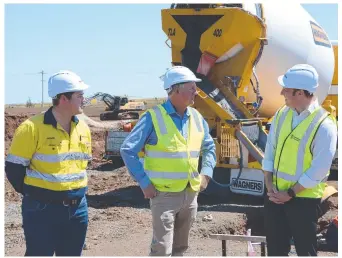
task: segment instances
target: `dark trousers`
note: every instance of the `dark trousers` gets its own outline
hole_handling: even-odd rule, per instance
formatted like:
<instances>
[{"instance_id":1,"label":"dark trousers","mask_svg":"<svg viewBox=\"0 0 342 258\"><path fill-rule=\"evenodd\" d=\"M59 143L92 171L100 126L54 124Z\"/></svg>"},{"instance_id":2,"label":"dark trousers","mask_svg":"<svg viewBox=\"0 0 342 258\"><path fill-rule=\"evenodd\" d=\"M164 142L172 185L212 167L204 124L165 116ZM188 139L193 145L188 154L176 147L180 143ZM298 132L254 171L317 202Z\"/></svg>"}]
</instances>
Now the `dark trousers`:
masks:
<instances>
[{"instance_id":1,"label":"dark trousers","mask_svg":"<svg viewBox=\"0 0 342 258\"><path fill-rule=\"evenodd\" d=\"M296 250L298 256L317 256L317 241L316 232L318 217L318 210L320 199L302 198L294 198L284 204L276 204L272 202L266 196L264 206L265 220L264 222L266 234L268 256L288 256L291 247L290 242L292 236L293 238Z\"/></svg>"},{"instance_id":2,"label":"dark trousers","mask_svg":"<svg viewBox=\"0 0 342 258\"><path fill-rule=\"evenodd\" d=\"M25 256L53 256L54 254L57 256L80 256L82 251L85 240L88 223L88 212L87 201L85 197L83 197L79 204L71 206L65 206L62 204L48 204L35 200L28 196L24 196L22 204L23 227L26 241L26 251Z\"/></svg>"}]
</instances>

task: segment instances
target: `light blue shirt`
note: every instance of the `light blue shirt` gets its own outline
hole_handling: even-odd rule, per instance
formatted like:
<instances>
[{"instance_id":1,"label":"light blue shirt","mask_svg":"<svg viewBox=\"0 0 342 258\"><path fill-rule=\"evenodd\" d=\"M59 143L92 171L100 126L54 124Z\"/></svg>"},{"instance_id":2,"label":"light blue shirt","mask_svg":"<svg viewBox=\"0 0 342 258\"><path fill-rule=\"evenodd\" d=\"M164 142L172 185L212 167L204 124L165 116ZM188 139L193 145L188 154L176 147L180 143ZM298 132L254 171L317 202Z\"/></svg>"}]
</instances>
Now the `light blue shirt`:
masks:
<instances>
[{"instance_id":1,"label":"light blue shirt","mask_svg":"<svg viewBox=\"0 0 342 258\"><path fill-rule=\"evenodd\" d=\"M138 154L146 144L153 145L157 145L157 138L150 113L146 112L140 119L134 127L130 134L126 138L121 147L120 153L129 172L142 188L146 188L151 182L144 170L143 165L139 160ZM216 153L215 144L209 132L209 128L207 123L203 118L204 136L201 148L202 156L202 168L200 173L207 176L212 177L214 168L216 165ZM177 112L169 99L164 103L162 105L170 116L181 134L186 140L188 137L189 119L190 113L187 108L182 118Z\"/></svg>"},{"instance_id":2,"label":"light blue shirt","mask_svg":"<svg viewBox=\"0 0 342 258\"><path fill-rule=\"evenodd\" d=\"M311 188L317 185L325 178L327 173L330 169L334 155L335 155L337 144L337 125L330 119L325 119L320 126L312 143L311 148L313 156L311 167L299 178L298 183L307 188ZM262 168L264 171L273 172L274 168L274 159L276 147L276 138L274 128L275 119L273 119L267 140L264 158L262 164ZM316 99L308 108L299 114L294 109L292 124L292 130L319 107L319 103Z\"/></svg>"}]
</instances>

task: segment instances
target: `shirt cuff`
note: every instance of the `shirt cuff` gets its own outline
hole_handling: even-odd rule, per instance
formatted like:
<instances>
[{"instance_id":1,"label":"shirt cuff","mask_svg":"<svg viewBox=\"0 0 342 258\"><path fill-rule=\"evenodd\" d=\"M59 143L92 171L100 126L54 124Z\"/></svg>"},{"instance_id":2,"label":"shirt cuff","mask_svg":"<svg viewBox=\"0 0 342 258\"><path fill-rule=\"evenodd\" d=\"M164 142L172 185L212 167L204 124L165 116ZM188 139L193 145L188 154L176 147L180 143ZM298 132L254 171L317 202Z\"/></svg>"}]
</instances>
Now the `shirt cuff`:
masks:
<instances>
[{"instance_id":1,"label":"shirt cuff","mask_svg":"<svg viewBox=\"0 0 342 258\"><path fill-rule=\"evenodd\" d=\"M273 171L274 163L272 161L264 160L262 162L262 170L267 171L273 173Z\"/></svg>"},{"instance_id":2,"label":"shirt cuff","mask_svg":"<svg viewBox=\"0 0 342 258\"><path fill-rule=\"evenodd\" d=\"M304 187L305 188L312 188L319 184L321 181L312 180L312 179L305 174L304 174L299 178L298 183Z\"/></svg>"},{"instance_id":3,"label":"shirt cuff","mask_svg":"<svg viewBox=\"0 0 342 258\"><path fill-rule=\"evenodd\" d=\"M213 169L210 167L202 167L201 171L201 175L205 175L210 177L211 179L213 175Z\"/></svg>"},{"instance_id":4,"label":"shirt cuff","mask_svg":"<svg viewBox=\"0 0 342 258\"><path fill-rule=\"evenodd\" d=\"M148 176L147 175L145 176L138 182L141 188L144 189L148 187L151 183L151 182Z\"/></svg>"}]
</instances>

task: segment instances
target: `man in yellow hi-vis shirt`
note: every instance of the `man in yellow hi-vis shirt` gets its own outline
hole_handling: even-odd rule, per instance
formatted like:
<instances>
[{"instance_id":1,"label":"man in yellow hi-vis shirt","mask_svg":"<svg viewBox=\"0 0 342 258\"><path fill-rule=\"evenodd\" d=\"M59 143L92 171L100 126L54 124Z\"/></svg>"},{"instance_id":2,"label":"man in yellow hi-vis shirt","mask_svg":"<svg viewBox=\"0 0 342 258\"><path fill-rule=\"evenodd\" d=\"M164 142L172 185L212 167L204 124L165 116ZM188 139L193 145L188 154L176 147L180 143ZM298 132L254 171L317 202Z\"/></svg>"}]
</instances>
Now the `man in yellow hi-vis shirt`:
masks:
<instances>
[{"instance_id":1,"label":"man in yellow hi-vis shirt","mask_svg":"<svg viewBox=\"0 0 342 258\"><path fill-rule=\"evenodd\" d=\"M83 98L83 91L89 87L75 73L68 71L60 71L49 78L48 87L49 95L53 100L53 107L44 113L32 117L21 124L16 131L5 164L5 170L8 179L17 192L23 194L22 206L23 226L26 242L26 256L80 256L85 240L88 222L88 209L85 195L87 188L87 178L86 169L88 162L91 158L91 134L87 125L82 121L77 119L76 115L82 113Z\"/></svg>"},{"instance_id":2,"label":"man in yellow hi-vis shirt","mask_svg":"<svg viewBox=\"0 0 342 258\"><path fill-rule=\"evenodd\" d=\"M168 99L164 104L156 106L145 113L125 140L121 148L121 155L130 173L139 184L144 194L145 198L149 198L152 213L153 235L150 252L150 256L182 256L189 246L189 233L197 213L197 195L200 190L204 190L213 174L213 170L216 164L215 144L209 132L208 124L197 110L188 106L194 104L194 99L197 94L196 82L201 82L190 69L182 66L175 66L168 70L164 77L164 88L168 94ZM138 153L143 147L145 152L144 165L139 162ZM202 169L198 172L198 165L200 153L202 154Z\"/></svg>"}]
</instances>

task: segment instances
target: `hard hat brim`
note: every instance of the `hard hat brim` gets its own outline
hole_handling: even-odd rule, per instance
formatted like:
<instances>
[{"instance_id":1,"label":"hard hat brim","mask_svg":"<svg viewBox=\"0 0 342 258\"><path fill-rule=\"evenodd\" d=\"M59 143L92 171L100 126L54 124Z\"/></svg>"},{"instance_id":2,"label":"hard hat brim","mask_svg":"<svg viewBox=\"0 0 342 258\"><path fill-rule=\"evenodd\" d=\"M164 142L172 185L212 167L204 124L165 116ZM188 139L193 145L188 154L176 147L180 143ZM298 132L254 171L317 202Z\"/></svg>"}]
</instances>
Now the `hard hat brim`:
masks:
<instances>
[{"instance_id":1,"label":"hard hat brim","mask_svg":"<svg viewBox=\"0 0 342 258\"><path fill-rule=\"evenodd\" d=\"M89 88L90 86L87 84L84 83L78 86L80 87L77 88L80 88L80 92L82 90L85 90Z\"/></svg>"},{"instance_id":2,"label":"hard hat brim","mask_svg":"<svg viewBox=\"0 0 342 258\"><path fill-rule=\"evenodd\" d=\"M171 88L173 86L177 84L183 83L194 82L201 82L202 80L198 78L194 79L188 80L182 80L174 82L174 83L167 88L164 89L167 90Z\"/></svg>"},{"instance_id":3,"label":"hard hat brim","mask_svg":"<svg viewBox=\"0 0 342 258\"><path fill-rule=\"evenodd\" d=\"M284 75L282 75L278 77L278 83L282 86L286 88L286 86L283 80L284 79Z\"/></svg>"},{"instance_id":4,"label":"hard hat brim","mask_svg":"<svg viewBox=\"0 0 342 258\"><path fill-rule=\"evenodd\" d=\"M315 90L312 89L316 89L318 86L318 84L310 90L304 87L303 87L299 84L297 84L294 86L288 84L286 85L284 81L284 75L282 75L278 77L278 82L283 88L296 89L302 90L306 90L311 93L315 93Z\"/></svg>"},{"instance_id":5,"label":"hard hat brim","mask_svg":"<svg viewBox=\"0 0 342 258\"><path fill-rule=\"evenodd\" d=\"M202 80L198 78L194 79L188 80L181 80L177 82L176 81L173 85L181 83L194 82L201 82Z\"/></svg>"}]
</instances>

